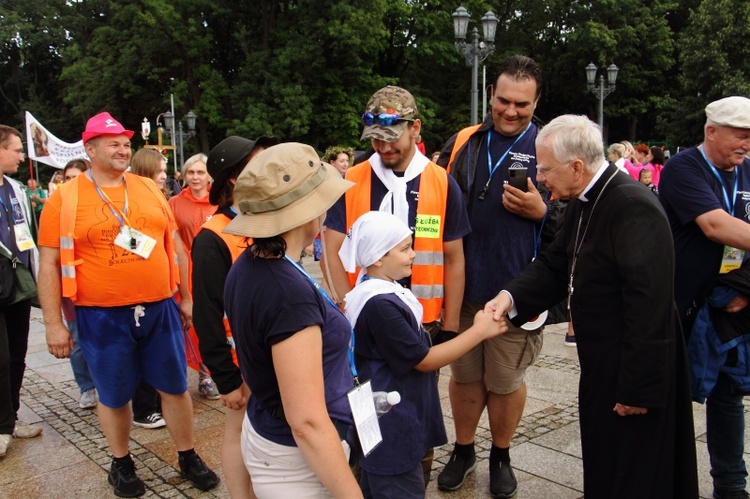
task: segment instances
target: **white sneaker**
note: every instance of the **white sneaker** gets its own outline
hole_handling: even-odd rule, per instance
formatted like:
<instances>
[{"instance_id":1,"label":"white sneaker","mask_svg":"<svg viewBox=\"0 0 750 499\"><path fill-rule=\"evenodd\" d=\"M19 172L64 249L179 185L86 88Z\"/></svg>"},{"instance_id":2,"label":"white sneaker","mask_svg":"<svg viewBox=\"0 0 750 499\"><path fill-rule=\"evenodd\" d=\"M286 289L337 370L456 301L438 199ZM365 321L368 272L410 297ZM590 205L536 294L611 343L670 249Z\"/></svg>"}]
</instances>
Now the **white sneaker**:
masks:
<instances>
[{"instance_id":1,"label":"white sneaker","mask_svg":"<svg viewBox=\"0 0 750 499\"><path fill-rule=\"evenodd\" d=\"M82 393L79 402L79 407L83 409L89 409L97 407L97 395L96 391L93 387L92 389L87 390Z\"/></svg>"},{"instance_id":2,"label":"white sneaker","mask_svg":"<svg viewBox=\"0 0 750 499\"><path fill-rule=\"evenodd\" d=\"M12 439L12 435L8 434L0 434L0 458L4 457L6 455L7 451Z\"/></svg>"},{"instance_id":3,"label":"white sneaker","mask_svg":"<svg viewBox=\"0 0 750 499\"><path fill-rule=\"evenodd\" d=\"M155 429L160 428L166 426L166 423L162 416L160 412L155 412L143 418L133 418L133 425L144 428L149 429Z\"/></svg>"},{"instance_id":4,"label":"white sneaker","mask_svg":"<svg viewBox=\"0 0 750 499\"><path fill-rule=\"evenodd\" d=\"M15 428L13 434L13 438L33 438L39 436L42 432L42 428L37 426L25 423L19 420L17 420L15 424Z\"/></svg>"}]
</instances>

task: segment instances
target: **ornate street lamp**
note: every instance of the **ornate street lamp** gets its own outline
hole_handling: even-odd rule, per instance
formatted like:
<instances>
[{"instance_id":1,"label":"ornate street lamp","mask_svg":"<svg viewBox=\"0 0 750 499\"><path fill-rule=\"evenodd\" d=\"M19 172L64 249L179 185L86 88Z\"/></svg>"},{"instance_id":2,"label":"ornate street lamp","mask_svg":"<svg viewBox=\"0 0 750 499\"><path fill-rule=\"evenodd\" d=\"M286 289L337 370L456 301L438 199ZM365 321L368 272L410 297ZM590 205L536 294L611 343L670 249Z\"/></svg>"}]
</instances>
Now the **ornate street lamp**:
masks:
<instances>
[{"instance_id":1,"label":"ornate street lamp","mask_svg":"<svg viewBox=\"0 0 750 499\"><path fill-rule=\"evenodd\" d=\"M460 6L452 15L454 25L455 45L458 52L464 55L467 66L472 66L471 113L471 124L478 124L478 66L495 50L494 41L498 20L497 16L489 10L481 19L484 40L479 42L479 32L475 26L472 30L470 43L465 41L469 23L471 16L464 7Z\"/></svg>"},{"instance_id":2,"label":"ornate street lamp","mask_svg":"<svg viewBox=\"0 0 750 499\"><path fill-rule=\"evenodd\" d=\"M196 121L197 117L191 109L185 117L187 124L188 130L184 132L183 127L182 120L178 120L177 125L177 129L175 129L175 116L169 111L165 112L164 115L165 127L171 136L175 138L175 143L179 156L178 160L180 165L183 165L185 160L184 155L184 142L196 135Z\"/></svg>"},{"instance_id":3,"label":"ornate street lamp","mask_svg":"<svg viewBox=\"0 0 750 499\"><path fill-rule=\"evenodd\" d=\"M585 68L588 88L593 94L599 97L599 127L604 134L603 121L603 103L605 98L615 90L615 85L619 69L615 64L611 64L607 69L607 77L608 81L605 84L604 75L600 75L598 85L596 83L597 66L592 62Z\"/></svg>"}]
</instances>

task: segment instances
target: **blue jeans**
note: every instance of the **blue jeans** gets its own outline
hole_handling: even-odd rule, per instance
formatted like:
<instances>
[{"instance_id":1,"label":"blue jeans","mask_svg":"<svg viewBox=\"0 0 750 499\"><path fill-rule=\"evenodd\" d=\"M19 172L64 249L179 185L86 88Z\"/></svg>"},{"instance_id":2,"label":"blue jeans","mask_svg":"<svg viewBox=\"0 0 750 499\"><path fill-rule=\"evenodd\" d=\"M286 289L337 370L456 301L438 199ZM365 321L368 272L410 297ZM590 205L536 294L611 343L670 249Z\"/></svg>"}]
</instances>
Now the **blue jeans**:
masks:
<instances>
[{"instance_id":1,"label":"blue jeans","mask_svg":"<svg viewBox=\"0 0 750 499\"><path fill-rule=\"evenodd\" d=\"M747 470L743 459L745 426L744 419L743 394L738 392L732 384L728 376L721 373L713 390L707 399L706 417L707 421L707 443L711 466L711 472L715 489L728 490L744 490L746 485Z\"/></svg>"},{"instance_id":2,"label":"blue jeans","mask_svg":"<svg viewBox=\"0 0 750 499\"><path fill-rule=\"evenodd\" d=\"M93 380L89 372L88 366L81 350L78 338L78 334L77 321L66 321L73 343L73 349L70 354L70 361L76 383L78 384L81 393L95 388Z\"/></svg>"}]
</instances>

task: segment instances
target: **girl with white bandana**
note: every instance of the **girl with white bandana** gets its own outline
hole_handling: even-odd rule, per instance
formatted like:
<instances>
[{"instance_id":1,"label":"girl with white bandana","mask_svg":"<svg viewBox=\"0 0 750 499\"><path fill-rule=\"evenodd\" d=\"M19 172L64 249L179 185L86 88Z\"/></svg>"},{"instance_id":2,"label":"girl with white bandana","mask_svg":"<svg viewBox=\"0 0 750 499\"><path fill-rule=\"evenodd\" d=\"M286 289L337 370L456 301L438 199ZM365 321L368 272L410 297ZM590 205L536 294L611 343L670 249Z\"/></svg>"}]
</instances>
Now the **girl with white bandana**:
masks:
<instances>
[{"instance_id":1,"label":"girl with white bandana","mask_svg":"<svg viewBox=\"0 0 750 499\"><path fill-rule=\"evenodd\" d=\"M421 460L428 448L445 444L447 440L443 423L435 370L452 362L486 339L505 332L507 328L504 322L496 322L481 310L475 317L475 325L454 339L431 347L430 338L422 326L422 306L410 290L395 282L410 275L414 255L411 231L405 223L390 213L373 211L363 215L356 221L344 240L339 255L347 272L361 267L356 287L345 296L345 312L355 331L355 362L361 380L371 380L373 391L399 391L403 400L379 421L384 442L369 455L361 459L362 476L360 483L364 497L424 498L425 488Z\"/></svg>"}]
</instances>

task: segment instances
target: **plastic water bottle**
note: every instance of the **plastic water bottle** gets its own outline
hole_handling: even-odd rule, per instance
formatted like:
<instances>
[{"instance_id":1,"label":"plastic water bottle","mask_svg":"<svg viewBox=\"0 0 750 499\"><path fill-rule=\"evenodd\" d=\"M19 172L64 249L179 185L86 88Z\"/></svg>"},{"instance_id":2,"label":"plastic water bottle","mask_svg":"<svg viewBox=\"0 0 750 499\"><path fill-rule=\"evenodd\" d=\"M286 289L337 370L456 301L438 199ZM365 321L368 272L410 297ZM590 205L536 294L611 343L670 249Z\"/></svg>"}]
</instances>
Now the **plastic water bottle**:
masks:
<instances>
[{"instance_id":1,"label":"plastic water bottle","mask_svg":"<svg viewBox=\"0 0 750 499\"><path fill-rule=\"evenodd\" d=\"M380 417L390 411L392 407L401 401L401 397L398 391L385 392L383 391L372 392L377 416Z\"/></svg>"}]
</instances>

